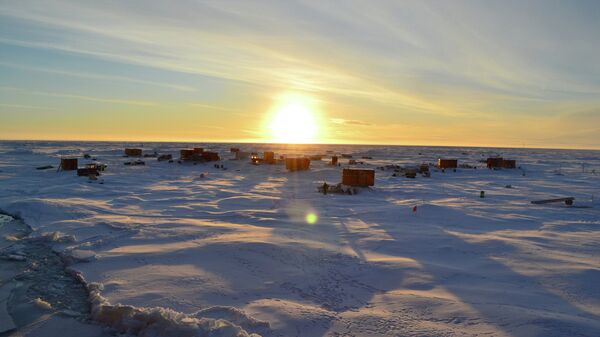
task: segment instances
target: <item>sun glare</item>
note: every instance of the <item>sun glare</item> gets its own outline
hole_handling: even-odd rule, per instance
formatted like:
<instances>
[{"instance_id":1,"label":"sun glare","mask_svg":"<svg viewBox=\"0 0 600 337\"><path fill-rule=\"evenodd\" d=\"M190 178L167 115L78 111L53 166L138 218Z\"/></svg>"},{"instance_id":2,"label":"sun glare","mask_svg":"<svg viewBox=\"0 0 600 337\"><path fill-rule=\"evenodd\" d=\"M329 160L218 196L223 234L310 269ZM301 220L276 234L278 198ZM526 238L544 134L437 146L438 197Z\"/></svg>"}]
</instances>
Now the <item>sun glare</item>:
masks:
<instances>
[{"instance_id":1,"label":"sun glare","mask_svg":"<svg viewBox=\"0 0 600 337\"><path fill-rule=\"evenodd\" d=\"M281 143L291 143L296 144L309 143L313 143L317 141L319 136L319 125L315 111L314 102L309 98L301 95L293 94L287 94L282 97L272 111L268 127L271 137L271 141Z\"/></svg>"}]
</instances>

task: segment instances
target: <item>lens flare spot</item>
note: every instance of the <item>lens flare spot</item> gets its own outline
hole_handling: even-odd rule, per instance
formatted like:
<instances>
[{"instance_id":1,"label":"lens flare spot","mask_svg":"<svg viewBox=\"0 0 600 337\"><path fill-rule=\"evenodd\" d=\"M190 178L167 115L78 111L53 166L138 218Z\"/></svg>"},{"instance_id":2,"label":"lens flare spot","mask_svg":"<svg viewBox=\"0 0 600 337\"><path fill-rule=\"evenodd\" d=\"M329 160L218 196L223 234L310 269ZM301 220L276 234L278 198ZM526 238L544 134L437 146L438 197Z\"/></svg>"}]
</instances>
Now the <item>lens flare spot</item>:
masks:
<instances>
[{"instance_id":1,"label":"lens flare spot","mask_svg":"<svg viewBox=\"0 0 600 337\"><path fill-rule=\"evenodd\" d=\"M317 222L318 218L316 214L312 212L307 214L305 219L308 224L315 224Z\"/></svg>"}]
</instances>

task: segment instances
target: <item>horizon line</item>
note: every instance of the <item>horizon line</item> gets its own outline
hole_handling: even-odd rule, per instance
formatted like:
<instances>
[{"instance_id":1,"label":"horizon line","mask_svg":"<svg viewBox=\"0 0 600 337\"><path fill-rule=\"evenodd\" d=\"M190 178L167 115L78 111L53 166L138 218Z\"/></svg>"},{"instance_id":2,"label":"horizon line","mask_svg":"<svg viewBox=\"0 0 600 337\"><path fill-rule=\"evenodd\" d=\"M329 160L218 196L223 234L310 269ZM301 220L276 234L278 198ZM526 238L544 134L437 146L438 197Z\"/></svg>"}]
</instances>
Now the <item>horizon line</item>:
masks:
<instances>
[{"instance_id":1,"label":"horizon line","mask_svg":"<svg viewBox=\"0 0 600 337\"><path fill-rule=\"evenodd\" d=\"M196 143L219 144L254 144L277 145L291 145L295 146L318 145L354 146L386 146L409 147L413 146L418 147L441 147L464 148L482 148L505 149L563 150L600 151L600 147L596 148L557 147L535 147L523 146L519 147L515 146L503 146L459 145L449 145L421 144L417 145L413 144L369 143L283 143L263 141L212 141L190 140L175 140L171 141L165 140L121 140L117 139L111 140L89 139L72 139L68 140L54 139L0 139L0 142L17 142L21 141L32 142L68 142L72 143L79 142L90 142L131 143Z\"/></svg>"}]
</instances>

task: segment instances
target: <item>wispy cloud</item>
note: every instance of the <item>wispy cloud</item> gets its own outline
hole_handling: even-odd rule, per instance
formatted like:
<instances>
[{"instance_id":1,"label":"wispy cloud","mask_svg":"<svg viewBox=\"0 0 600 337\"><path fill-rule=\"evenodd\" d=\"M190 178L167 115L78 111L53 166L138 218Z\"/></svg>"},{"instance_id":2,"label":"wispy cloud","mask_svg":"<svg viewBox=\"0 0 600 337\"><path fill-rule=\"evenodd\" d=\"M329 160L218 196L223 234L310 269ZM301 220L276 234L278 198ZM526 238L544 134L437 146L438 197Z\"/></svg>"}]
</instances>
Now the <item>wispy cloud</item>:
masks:
<instances>
[{"instance_id":1,"label":"wispy cloud","mask_svg":"<svg viewBox=\"0 0 600 337\"><path fill-rule=\"evenodd\" d=\"M35 106L30 105L14 104L10 104L0 103L0 107L4 107L21 109L25 109L42 110L49 110L47 111L58 110L56 109L51 107Z\"/></svg>"},{"instance_id":2,"label":"wispy cloud","mask_svg":"<svg viewBox=\"0 0 600 337\"><path fill-rule=\"evenodd\" d=\"M366 121L358 120L351 120L339 118L332 118L331 121L332 123L341 125L345 125L364 126L369 126L373 125L373 124Z\"/></svg>"},{"instance_id":3,"label":"wispy cloud","mask_svg":"<svg viewBox=\"0 0 600 337\"><path fill-rule=\"evenodd\" d=\"M16 91L24 93L31 95L36 95L62 98L73 99L96 102L116 104L130 105L141 106L152 106L157 105L157 103L149 101L126 100L122 99L98 97L81 95L66 93L54 92L34 91L23 88L1 86L0 90L9 91Z\"/></svg>"},{"instance_id":4,"label":"wispy cloud","mask_svg":"<svg viewBox=\"0 0 600 337\"><path fill-rule=\"evenodd\" d=\"M13 68L28 71L41 72L80 78L100 80L113 82L124 82L162 87L191 92L196 90L189 86L160 82L143 80L129 77L91 73L79 72L64 70L39 67L28 65L22 65L8 62L0 61L0 66Z\"/></svg>"},{"instance_id":5,"label":"wispy cloud","mask_svg":"<svg viewBox=\"0 0 600 337\"><path fill-rule=\"evenodd\" d=\"M206 109L211 110L223 111L224 112L238 113L239 111L235 109L228 108L221 106L208 104L202 103L189 103L190 107Z\"/></svg>"}]
</instances>

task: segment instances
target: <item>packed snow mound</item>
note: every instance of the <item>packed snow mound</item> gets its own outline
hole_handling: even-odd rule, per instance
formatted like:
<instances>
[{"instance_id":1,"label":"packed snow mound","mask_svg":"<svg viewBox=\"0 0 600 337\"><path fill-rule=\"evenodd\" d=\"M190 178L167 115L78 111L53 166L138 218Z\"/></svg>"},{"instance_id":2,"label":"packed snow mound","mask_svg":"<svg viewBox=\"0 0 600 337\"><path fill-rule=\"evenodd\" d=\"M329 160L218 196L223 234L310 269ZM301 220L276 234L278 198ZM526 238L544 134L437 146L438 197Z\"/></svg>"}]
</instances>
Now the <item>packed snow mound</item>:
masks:
<instances>
[{"instance_id":1,"label":"packed snow mound","mask_svg":"<svg viewBox=\"0 0 600 337\"><path fill-rule=\"evenodd\" d=\"M217 337L261 337L256 334L250 334L239 326L225 320L190 316L170 309L157 307L153 308L142 308L126 305L111 305L100 293L102 287L98 284L93 283L88 285L91 307L92 319L113 329L119 333L143 337L202 337L206 336Z\"/></svg>"},{"instance_id":2,"label":"packed snow mound","mask_svg":"<svg viewBox=\"0 0 600 337\"><path fill-rule=\"evenodd\" d=\"M213 307L206 308L199 311L194 314L194 317L199 318L204 318L225 319L238 325L247 328L268 328L271 326L268 322L259 320L246 314L245 312L237 308L228 306L211 306Z\"/></svg>"},{"instance_id":3,"label":"packed snow mound","mask_svg":"<svg viewBox=\"0 0 600 337\"><path fill-rule=\"evenodd\" d=\"M10 216L4 214L0 214L0 225L7 223L13 220L14 219Z\"/></svg>"},{"instance_id":4,"label":"packed snow mound","mask_svg":"<svg viewBox=\"0 0 600 337\"><path fill-rule=\"evenodd\" d=\"M56 231L52 232L46 232L41 234L37 239L42 241L56 243L72 243L76 242L76 240L75 236L65 234L59 231Z\"/></svg>"}]
</instances>

